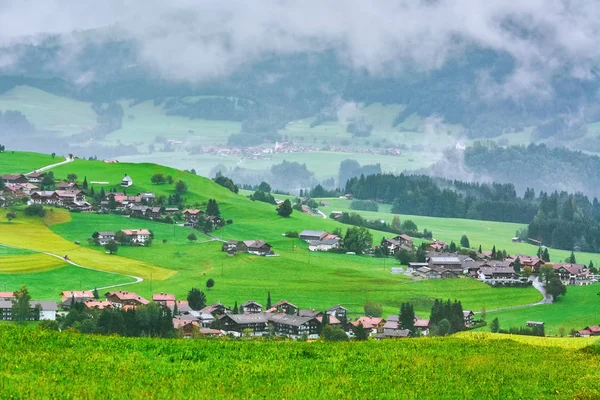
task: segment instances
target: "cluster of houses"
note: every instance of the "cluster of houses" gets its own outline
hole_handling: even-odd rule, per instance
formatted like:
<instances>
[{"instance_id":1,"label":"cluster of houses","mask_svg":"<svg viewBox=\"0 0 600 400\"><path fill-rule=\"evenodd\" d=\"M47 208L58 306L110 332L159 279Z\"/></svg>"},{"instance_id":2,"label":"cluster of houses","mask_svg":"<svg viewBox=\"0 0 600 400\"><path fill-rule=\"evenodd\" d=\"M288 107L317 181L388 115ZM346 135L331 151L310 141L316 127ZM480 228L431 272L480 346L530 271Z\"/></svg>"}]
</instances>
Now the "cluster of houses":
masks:
<instances>
[{"instance_id":1,"label":"cluster of houses","mask_svg":"<svg viewBox=\"0 0 600 400\"><path fill-rule=\"evenodd\" d=\"M236 240L228 241L224 242L222 246L222 251L226 252L230 255L233 255L238 252L244 252L255 255L266 256L272 256L276 255L272 250L272 246L264 241L256 239L257 240L234 241Z\"/></svg>"},{"instance_id":2,"label":"cluster of houses","mask_svg":"<svg viewBox=\"0 0 600 400\"><path fill-rule=\"evenodd\" d=\"M33 315L32 319L47 320L55 320L58 307L56 302L46 301L30 301L30 307ZM13 292L0 292L0 320L12 320L12 302L15 298Z\"/></svg>"},{"instance_id":3,"label":"cluster of houses","mask_svg":"<svg viewBox=\"0 0 600 400\"><path fill-rule=\"evenodd\" d=\"M129 243L133 245L143 245L149 241L152 236L152 232L146 229L125 229L120 231L129 238ZM116 236L116 232L97 232L97 237L94 238L97 244L103 246L109 243L110 241L115 240Z\"/></svg>"},{"instance_id":4,"label":"cluster of houses","mask_svg":"<svg viewBox=\"0 0 600 400\"><path fill-rule=\"evenodd\" d=\"M224 225L224 221L220 217L207 215L204 211L197 209L185 209L182 213L183 218L184 222L184 226L193 228L197 228L200 222L205 221L210 221L214 229L215 228L220 227Z\"/></svg>"},{"instance_id":5,"label":"cluster of houses","mask_svg":"<svg viewBox=\"0 0 600 400\"><path fill-rule=\"evenodd\" d=\"M41 190L39 185L45 177L44 173L35 172L27 175L21 174L7 174L0 177L5 185L3 192L0 197L0 206L6 205L10 199L14 201L18 201L25 198L29 198L28 204L44 204L72 209L76 209L84 211L91 210L91 205L86 200L84 193L72 182L60 182L55 185L55 190Z\"/></svg>"},{"instance_id":6,"label":"cluster of houses","mask_svg":"<svg viewBox=\"0 0 600 400\"><path fill-rule=\"evenodd\" d=\"M309 246L309 251L328 251L334 249L339 248L341 239L338 235L331 234L326 231L305 230L299 234L299 238L307 242Z\"/></svg>"},{"instance_id":7,"label":"cluster of houses","mask_svg":"<svg viewBox=\"0 0 600 400\"><path fill-rule=\"evenodd\" d=\"M585 337L600 336L600 325L596 325L594 326L587 326L583 329L582 330L578 330L575 334L575 336L581 337Z\"/></svg>"},{"instance_id":8,"label":"cluster of houses","mask_svg":"<svg viewBox=\"0 0 600 400\"><path fill-rule=\"evenodd\" d=\"M405 273L417 277L432 279L439 279L456 278L460 276L465 276L480 280L491 285L508 285L512 284L519 285L527 282L528 278L521 275L515 270L515 263L518 257L522 269L530 266L532 274L538 274L542 266L551 266L556 274L565 285L572 285L581 286L596 283L600 280L600 276L593 275L585 264L546 263L538 257L525 255L519 255L508 257L501 261L491 260L489 256L484 254L480 255L481 259L475 260L467 255L432 251L428 251L425 262L410 262L405 270L395 267L391 269L391 273ZM393 248L391 243L389 249Z\"/></svg>"}]
</instances>

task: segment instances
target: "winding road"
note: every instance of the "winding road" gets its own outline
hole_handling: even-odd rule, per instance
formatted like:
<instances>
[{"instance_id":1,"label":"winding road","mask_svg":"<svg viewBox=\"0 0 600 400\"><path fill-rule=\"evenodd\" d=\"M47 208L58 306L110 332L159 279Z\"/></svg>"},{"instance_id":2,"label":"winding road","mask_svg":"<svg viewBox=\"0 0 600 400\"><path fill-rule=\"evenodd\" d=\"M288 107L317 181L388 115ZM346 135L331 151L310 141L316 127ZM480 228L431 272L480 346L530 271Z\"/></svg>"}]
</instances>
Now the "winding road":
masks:
<instances>
[{"instance_id":1,"label":"winding road","mask_svg":"<svg viewBox=\"0 0 600 400\"><path fill-rule=\"evenodd\" d=\"M107 289L140 283L143 282L144 279L140 277L131 275L122 274L84 266L76 263L70 260L66 259L62 256L53 253L47 252L40 252L40 253L60 259L65 262L74 266L85 269L116 275L122 276L126 276L134 279L134 282L130 282L118 284L103 287L95 288L99 290ZM21 248L0 243L0 246L16 249L24 250ZM92 288L88 290L93 290Z\"/></svg>"},{"instance_id":2,"label":"winding road","mask_svg":"<svg viewBox=\"0 0 600 400\"><path fill-rule=\"evenodd\" d=\"M548 304L554 303L552 297L547 294L543 285L536 276L532 281L533 283L533 287L541 293L543 297L543 299L537 302L522 305L505 307L487 310L486 309L486 313L491 312L502 311L507 310L524 308L531 307L539 305ZM474 314L479 314L482 312L474 312Z\"/></svg>"},{"instance_id":3,"label":"winding road","mask_svg":"<svg viewBox=\"0 0 600 400\"><path fill-rule=\"evenodd\" d=\"M74 158L71 158L67 157L66 160L61 162L45 166L37 169L23 175L27 175L26 176L31 174L35 172L42 172L56 167L62 165L69 163L74 161Z\"/></svg>"}]
</instances>

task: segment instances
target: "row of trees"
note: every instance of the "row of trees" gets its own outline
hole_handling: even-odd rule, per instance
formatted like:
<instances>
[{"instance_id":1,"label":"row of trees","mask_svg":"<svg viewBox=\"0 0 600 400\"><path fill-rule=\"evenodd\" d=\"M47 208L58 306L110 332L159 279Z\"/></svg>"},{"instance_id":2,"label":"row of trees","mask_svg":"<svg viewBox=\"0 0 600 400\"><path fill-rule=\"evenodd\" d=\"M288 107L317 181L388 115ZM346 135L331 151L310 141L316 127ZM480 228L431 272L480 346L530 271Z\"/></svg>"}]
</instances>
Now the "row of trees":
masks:
<instances>
[{"instance_id":1,"label":"row of trees","mask_svg":"<svg viewBox=\"0 0 600 400\"><path fill-rule=\"evenodd\" d=\"M382 201L393 204L392 213L475 219L481 219L497 221L526 223L530 222L537 211L537 206L531 201L519 198L516 193L514 186L509 184L481 184L447 180L421 175L409 175L378 174L351 178L346 184L346 193L352 194L357 199Z\"/></svg>"}]
</instances>

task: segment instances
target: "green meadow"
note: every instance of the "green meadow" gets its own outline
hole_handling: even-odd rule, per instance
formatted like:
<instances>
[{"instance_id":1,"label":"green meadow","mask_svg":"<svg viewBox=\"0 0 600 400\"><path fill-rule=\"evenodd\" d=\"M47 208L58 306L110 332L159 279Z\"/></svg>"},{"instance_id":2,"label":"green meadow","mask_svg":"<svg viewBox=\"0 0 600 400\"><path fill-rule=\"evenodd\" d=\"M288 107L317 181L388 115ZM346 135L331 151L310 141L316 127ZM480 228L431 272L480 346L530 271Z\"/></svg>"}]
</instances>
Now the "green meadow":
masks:
<instances>
[{"instance_id":1,"label":"green meadow","mask_svg":"<svg viewBox=\"0 0 600 400\"><path fill-rule=\"evenodd\" d=\"M407 398L468 399L472 398L523 399L555 398L560 399L594 399L600 396L598 363L600 359L598 346L587 341L570 340L587 346L579 348L560 343L542 345L521 343L502 336L479 335L444 338L428 338L375 342L322 343L227 340L187 340L107 337L66 332L51 332L0 323L0 341L4 348L0 355L0 389L5 398L103 398L128 399L208 397L216 399L258 398L271 399L320 399L370 397L383 398ZM539 337L537 341L552 342Z\"/></svg>"},{"instance_id":2,"label":"green meadow","mask_svg":"<svg viewBox=\"0 0 600 400\"><path fill-rule=\"evenodd\" d=\"M62 266L52 270L30 273L16 273L10 274L0 273L0 291L13 291L23 286L27 286L33 299L55 301L59 300L59 293L66 290L87 290L136 281L134 279L123 275L106 273L107 272L84 269L70 265L62 264ZM2 263L2 258L0 258L0 270ZM127 290L128 286L124 286L123 290Z\"/></svg>"},{"instance_id":3,"label":"green meadow","mask_svg":"<svg viewBox=\"0 0 600 400\"><path fill-rule=\"evenodd\" d=\"M45 154L25 152L15 152L8 150L0 154L0 174L26 173L31 172L38 168L64 161L66 159L60 156L53 157Z\"/></svg>"}]
</instances>

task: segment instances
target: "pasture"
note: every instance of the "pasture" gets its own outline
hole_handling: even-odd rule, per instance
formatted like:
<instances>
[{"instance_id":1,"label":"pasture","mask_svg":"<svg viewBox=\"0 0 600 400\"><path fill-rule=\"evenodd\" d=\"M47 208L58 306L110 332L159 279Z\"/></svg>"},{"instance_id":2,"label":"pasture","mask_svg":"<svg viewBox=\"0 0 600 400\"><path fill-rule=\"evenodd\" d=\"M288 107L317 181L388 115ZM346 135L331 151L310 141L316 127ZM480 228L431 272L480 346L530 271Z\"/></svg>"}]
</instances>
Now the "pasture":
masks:
<instances>
[{"instance_id":1,"label":"pasture","mask_svg":"<svg viewBox=\"0 0 600 400\"><path fill-rule=\"evenodd\" d=\"M65 160L65 158L60 156L53 157L49 155L37 153L25 152L14 152L7 148L7 151L0 153L0 174L27 173L31 172L41 167L61 162Z\"/></svg>"},{"instance_id":2,"label":"pasture","mask_svg":"<svg viewBox=\"0 0 600 400\"><path fill-rule=\"evenodd\" d=\"M483 338L425 338L406 340L339 343L255 342L224 340L187 340L107 337L66 332L51 332L16 326L0 325L0 340L4 347L0 355L1 392L10 398L39 398L51 393L56 397L109 398L185 398L197 396L219 399L248 398L282 399L333 398L376 396L383 398L490 398L513 399L568 398L590 399L599 397L600 370L592 367L600 362L598 345L592 345L580 350L568 349L558 346L530 345L507 339ZM524 373L533 367L536 373Z\"/></svg>"},{"instance_id":3,"label":"pasture","mask_svg":"<svg viewBox=\"0 0 600 400\"><path fill-rule=\"evenodd\" d=\"M16 220L7 223L4 213L0 215L0 243L7 245L40 252L50 252L61 256L68 255L70 260L84 266L100 270L122 274L139 276L143 278L148 278L152 275L154 279L165 279L177 272L161 268L149 262L142 262L113 255L108 255L101 251L89 249L68 241L51 231L43 219L38 217L27 217L20 213ZM62 214L68 217L68 211L57 209L47 211L46 219L53 220L53 214ZM4 264L1 258L0 263Z\"/></svg>"}]
</instances>

